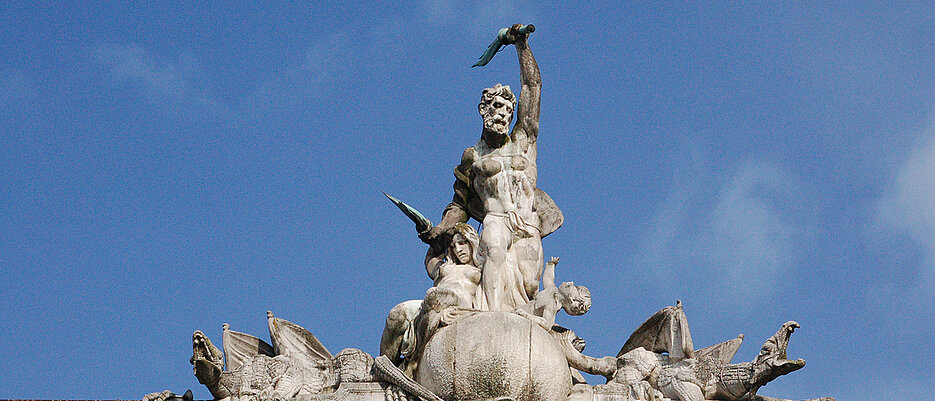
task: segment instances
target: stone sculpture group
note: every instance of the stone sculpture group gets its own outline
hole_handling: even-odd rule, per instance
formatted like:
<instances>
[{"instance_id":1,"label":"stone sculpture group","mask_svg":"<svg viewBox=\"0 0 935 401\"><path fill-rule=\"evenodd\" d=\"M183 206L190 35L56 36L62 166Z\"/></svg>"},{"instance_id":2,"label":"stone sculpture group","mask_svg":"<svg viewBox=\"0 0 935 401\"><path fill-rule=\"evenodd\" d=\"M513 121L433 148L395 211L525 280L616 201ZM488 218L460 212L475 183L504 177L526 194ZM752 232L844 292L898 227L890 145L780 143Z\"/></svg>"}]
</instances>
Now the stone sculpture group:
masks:
<instances>
[{"instance_id":1,"label":"stone sculpture group","mask_svg":"<svg viewBox=\"0 0 935 401\"><path fill-rule=\"evenodd\" d=\"M380 401L441 401L496 400L535 401L634 401L771 400L756 393L767 382L805 366L803 359L787 360L786 349L790 336L800 326L793 320L782 325L751 362L731 363L743 336L695 350L681 302L657 312L636 329L616 356L592 357L583 354L584 341L567 328L555 325L555 315L562 310L573 316L584 315L592 305L588 288L569 282L555 284L556 257L544 263L542 239L563 224L563 213L537 183L537 158L541 81L538 66L527 41L535 27L518 25L501 30L480 64L484 64L504 45L514 45L519 59L521 88L518 100L508 86L497 85L483 91L478 109L483 121L481 138L464 152L455 170L454 195L437 226L400 200L386 195L415 223L419 238L429 246L424 262L428 276L435 282L422 300L403 301L388 312L378 358L356 349L346 349L333 356L309 331L267 312L271 343L223 326L223 352L200 331L194 332L192 363L197 380L206 386L216 400L270 400L274 399ZM589 385L580 372L606 377L606 384ZM146 401L180 398L168 391L145 396ZM479 234L468 222L472 219L483 224Z\"/></svg>"}]
</instances>

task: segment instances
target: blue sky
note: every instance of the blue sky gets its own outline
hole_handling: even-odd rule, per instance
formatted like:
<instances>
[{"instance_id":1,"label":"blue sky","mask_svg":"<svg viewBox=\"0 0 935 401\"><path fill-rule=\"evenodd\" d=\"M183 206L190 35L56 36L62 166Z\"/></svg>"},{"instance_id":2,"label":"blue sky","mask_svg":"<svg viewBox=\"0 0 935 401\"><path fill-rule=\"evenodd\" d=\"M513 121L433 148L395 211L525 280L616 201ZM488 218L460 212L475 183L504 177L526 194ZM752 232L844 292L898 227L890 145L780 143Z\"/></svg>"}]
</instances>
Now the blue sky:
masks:
<instances>
[{"instance_id":1,"label":"blue sky","mask_svg":"<svg viewBox=\"0 0 935 401\"><path fill-rule=\"evenodd\" d=\"M500 28L516 22L537 24L529 43L539 61L543 82L538 181L564 211L566 225L543 241L546 256L561 256L557 277L590 287L595 306L583 317L558 319L587 340L589 356L614 355L632 331L653 312L682 299L698 347L746 334L737 361L753 359L762 342L789 319L802 324L789 345L789 357L807 359L808 366L761 389L760 394L798 399L830 395L841 400L924 399L935 391L935 360L926 356L935 336L935 9L930 2L773 2L769 4L501 2L393 2L376 5L322 4L190 5L173 2L65 4L10 1L0 3L0 222L0 398L133 398L164 389L210 397L190 373L190 335L199 328L220 344L221 324L266 337L266 309L311 330L333 353L350 346L376 354L385 313L399 301L421 298L430 283L421 264L424 251L410 224L381 194L386 190L436 219L451 197L452 169L481 132L476 107L481 89L499 82L519 88L515 55L509 47L484 68L469 68Z\"/></svg>"}]
</instances>

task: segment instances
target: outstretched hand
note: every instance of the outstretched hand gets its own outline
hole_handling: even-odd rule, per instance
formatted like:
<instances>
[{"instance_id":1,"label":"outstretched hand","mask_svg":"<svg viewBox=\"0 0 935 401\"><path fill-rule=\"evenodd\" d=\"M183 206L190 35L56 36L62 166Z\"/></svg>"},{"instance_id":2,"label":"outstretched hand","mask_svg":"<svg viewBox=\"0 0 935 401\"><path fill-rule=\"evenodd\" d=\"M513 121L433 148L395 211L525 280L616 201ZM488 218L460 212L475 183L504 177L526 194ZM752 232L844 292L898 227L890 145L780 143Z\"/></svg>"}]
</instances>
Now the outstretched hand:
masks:
<instances>
[{"instance_id":1,"label":"outstretched hand","mask_svg":"<svg viewBox=\"0 0 935 401\"><path fill-rule=\"evenodd\" d=\"M440 254L444 254L451 242L457 230L454 226L444 225L439 225L418 234L419 239Z\"/></svg>"},{"instance_id":2,"label":"outstretched hand","mask_svg":"<svg viewBox=\"0 0 935 401\"><path fill-rule=\"evenodd\" d=\"M522 24L515 24L510 27L506 34L503 38L505 44L515 44L521 42L525 42L529 34L535 30L534 26L530 25L526 26ZM528 27L525 29L521 28Z\"/></svg>"},{"instance_id":3,"label":"outstretched hand","mask_svg":"<svg viewBox=\"0 0 935 401\"><path fill-rule=\"evenodd\" d=\"M511 44L518 45L525 42L528 35L536 30L534 25L529 25L515 24L509 28L503 28L499 30L496 39L489 45L487 49L477 62L471 67L478 67L486 65L503 46Z\"/></svg>"}]
</instances>

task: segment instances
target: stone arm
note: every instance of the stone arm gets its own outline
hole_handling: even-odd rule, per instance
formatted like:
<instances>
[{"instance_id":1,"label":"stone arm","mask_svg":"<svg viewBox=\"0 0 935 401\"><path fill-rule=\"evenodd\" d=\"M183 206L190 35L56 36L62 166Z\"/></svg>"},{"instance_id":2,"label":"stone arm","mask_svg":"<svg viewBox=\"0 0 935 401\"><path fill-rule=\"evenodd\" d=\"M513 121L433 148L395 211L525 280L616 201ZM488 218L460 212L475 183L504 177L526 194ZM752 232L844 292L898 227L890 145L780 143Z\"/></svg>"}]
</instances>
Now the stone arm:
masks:
<instances>
[{"instance_id":1,"label":"stone arm","mask_svg":"<svg viewBox=\"0 0 935 401\"><path fill-rule=\"evenodd\" d=\"M562 348L570 367L592 375L600 375L611 380L616 372L617 364L617 358L608 356L600 358L591 357L583 354L571 347L563 345Z\"/></svg>"},{"instance_id":2,"label":"stone arm","mask_svg":"<svg viewBox=\"0 0 935 401\"><path fill-rule=\"evenodd\" d=\"M550 316L552 317L551 321L545 317L535 315L534 311L528 310L524 307L519 307L512 312L529 320L538 325L547 331L551 330L551 329L554 324L554 319L555 315L553 314ZM531 302L525 305L533 305L535 301L529 301Z\"/></svg>"},{"instance_id":3,"label":"stone arm","mask_svg":"<svg viewBox=\"0 0 935 401\"><path fill-rule=\"evenodd\" d=\"M422 241L430 246L425 259L426 267L431 277L430 259L438 257L444 257L447 248L454 233L454 226L459 223L465 223L472 217L479 221L483 220L484 212L482 204L472 187L472 174L471 167L475 158L475 148L468 148L463 153L459 164L454 170L455 181L453 185L454 193L452 201L443 212L441 221L429 230L419 233L419 237Z\"/></svg>"},{"instance_id":4,"label":"stone arm","mask_svg":"<svg viewBox=\"0 0 935 401\"><path fill-rule=\"evenodd\" d=\"M552 288L557 288L555 281L555 268L559 260L559 257L552 257L545 265L544 270L543 268L542 283L543 291Z\"/></svg>"},{"instance_id":5,"label":"stone arm","mask_svg":"<svg viewBox=\"0 0 935 401\"><path fill-rule=\"evenodd\" d=\"M425 265L428 276L434 281L438 279L439 271L440 266L445 262L446 256L445 252L438 253L431 246L426 253L425 261Z\"/></svg>"},{"instance_id":6,"label":"stone arm","mask_svg":"<svg viewBox=\"0 0 935 401\"><path fill-rule=\"evenodd\" d=\"M420 240L429 245L424 261L427 273L432 280L437 279L437 268L439 264L443 262L446 256L446 251L451 241L454 231L454 226L458 223L465 223L469 219L468 214L462 206L455 202L451 202L444 210L442 219L437 225L426 231L419 234Z\"/></svg>"},{"instance_id":7,"label":"stone arm","mask_svg":"<svg viewBox=\"0 0 935 401\"><path fill-rule=\"evenodd\" d=\"M544 290L538 293L535 299L515 309L513 313L526 318L537 324L547 331L551 331L555 323L555 317L561 307L560 303L556 298L558 290L553 288Z\"/></svg>"},{"instance_id":8,"label":"stone arm","mask_svg":"<svg viewBox=\"0 0 935 401\"><path fill-rule=\"evenodd\" d=\"M469 218L467 211L459 204L455 202L451 202L445 209L441 220L433 230L437 229L442 233L451 233L454 226L458 223L466 223Z\"/></svg>"},{"instance_id":9,"label":"stone arm","mask_svg":"<svg viewBox=\"0 0 935 401\"><path fill-rule=\"evenodd\" d=\"M612 379L617 372L618 358L612 357L595 358L582 354L584 347L584 340L576 336L571 330L558 326L554 326L551 332L558 341L563 352L570 367L591 374L603 376L608 379Z\"/></svg>"},{"instance_id":10,"label":"stone arm","mask_svg":"<svg viewBox=\"0 0 935 401\"><path fill-rule=\"evenodd\" d=\"M525 134L530 144L534 144L538 134L540 110L541 80L539 69L537 63L527 42L528 34L522 35L515 33L521 25L517 24L512 26L506 40L515 46L518 56L520 69L521 89L517 107L517 121L512 135L514 140L518 140L517 135L521 132Z\"/></svg>"}]
</instances>

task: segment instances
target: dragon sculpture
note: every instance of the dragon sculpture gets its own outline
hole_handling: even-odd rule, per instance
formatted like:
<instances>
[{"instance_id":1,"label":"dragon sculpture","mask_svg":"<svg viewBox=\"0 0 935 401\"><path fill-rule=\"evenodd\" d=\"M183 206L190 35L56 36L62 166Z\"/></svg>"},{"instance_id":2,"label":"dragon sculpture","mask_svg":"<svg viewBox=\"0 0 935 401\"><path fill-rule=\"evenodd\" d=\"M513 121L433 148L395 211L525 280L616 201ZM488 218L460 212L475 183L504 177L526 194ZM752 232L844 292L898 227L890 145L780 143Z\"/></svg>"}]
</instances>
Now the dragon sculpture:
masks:
<instances>
[{"instance_id":1,"label":"dragon sculpture","mask_svg":"<svg viewBox=\"0 0 935 401\"><path fill-rule=\"evenodd\" d=\"M270 335L273 345L250 335L233 331L225 323L223 335L227 367L225 371L221 351L200 331L195 331L192 338L193 354L190 360L195 375L209 390L216 400L235 399L284 399L321 393L326 388L337 384L334 362L334 358L311 333L297 325L273 316L272 312L267 312Z\"/></svg>"},{"instance_id":2,"label":"dragon sculpture","mask_svg":"<svg viewBox=\"0 0 935 401\"><path fill-rule=\"evenodd\" d=\"M519 313L485 312L473 313L440 329L428 342L419 372L412 378L384 355L374 358L360 350L348 348L334 356L309 332L300 326L267 313L272 345L256 337L231 330L228 324L223 325L223 352L200 330L192 335L193 354L190 360L196 377L217 401L294 400L333 400L339 387L354 382L377 383L384 393L384 401L454 401L480 399L497 400L547 400L592 401L601 398L610 401L788 401L756 395L757 391L771 380L805 367L804 359L788 360L786 350L792 333L801 326L795 321L787 322L772 336L765 341L758 355L751 362L731 363L743 340L743 336L694 351L682 305L679 301L676 306L664 308L645 321L630 337L616 357L593 358L583 355L583 341L569 330L556 326L546 331L537 320ZM144 401L192 401L191 391L181 396L165 391L144 396ZM607 384L591 386L583 382L576 370L606 376ZM827 397L820 401L834 401Z\"/></svg>"},{"instance_id":3,"label":"dragon sculpture","mask_svg":"<svg viewBox=\"0 0 935 401\"><path fill-rule=\"evenodd\" d=\"M266 312L272 345L254 336L230 330L229 324L223 324L223 351L217 348L202 331L194 331L192 338L193 354L190 360L195 375L217 401L244 401L325 398L332 397L342 383L380 383L385 390L387 400L408 401L443 401L439 397L408 377L385 356L374 358L361 350L348 348L333 356L312 334L302 327ZM145 395L144 401L193 401L191 390L180 396L167 391Z\"/></svg>"},{"instance_id":4,"label":"dragon sculpture","mask_svg":"<svg viewBox=\"0 0 935 401\"><path fill-rule=\"evenodd\" d=\"M746 401L758 399L756 393L765 384L779 377L805 367L805 361L801 359L788 360L786 350L791 335L800 325L793 321L786 322L775 334L765 341L758 355L750 362L730 363L742 342L743 336L698 350L693 350L686 319L679 301L675 307L667 307L653 315L633 333L618 355L618 369L610 380L610 388L624 388L629 392L639 393L636 389L653 389L666 398L681 401L728 400ZM653 399L650 391L643 391L644 395L635 399Z\"/></svg>"}]
</instances>

